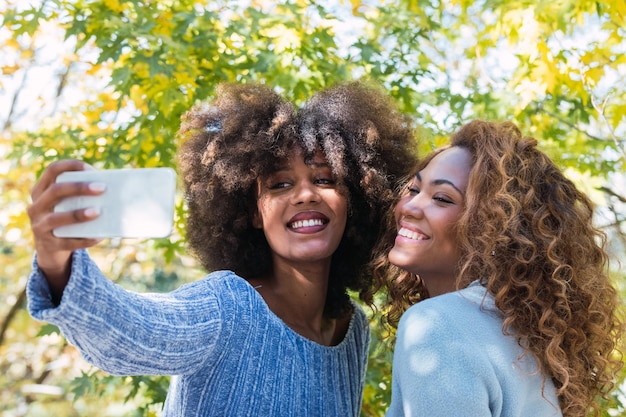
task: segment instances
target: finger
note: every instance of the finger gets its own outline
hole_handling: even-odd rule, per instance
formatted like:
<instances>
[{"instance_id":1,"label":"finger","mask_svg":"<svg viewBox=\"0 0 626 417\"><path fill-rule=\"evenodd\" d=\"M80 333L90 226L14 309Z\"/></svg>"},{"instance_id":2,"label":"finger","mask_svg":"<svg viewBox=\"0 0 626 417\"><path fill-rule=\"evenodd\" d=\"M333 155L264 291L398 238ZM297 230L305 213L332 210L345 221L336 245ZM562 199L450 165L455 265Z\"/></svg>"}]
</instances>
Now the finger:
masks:
<instances>
[{"instance_id":1,"label":"finger","mask_svg":"<svg viewBox=\"0 0 626 417\"><path fill-rule=\"evenodd\" d=\"M50 212L45 215L34 215L31 217L33 233L37 236L43 236L47 235L56 228L63 226L90 221L96 219L100 214L100 208L90 207L84 209L80 209L64 212Z\"/></svg>"},{"instance_id":2,"label":"finger","mask_svg":"<svg viewBox=\"0 0 626 417\"><path fill-rule=\"evenodd\" d=\"M53 218L50 222L52 225L52 234L56 240L61 241L60 245L62 245L64 249L74 250L95 245L103 239L65 237L61 236L57 237L54 231L58 227L68 224L73 224L85 222L92 220L98 217L101 213L99 208L90 208L75 210L69 212L59 213L55 213Z\"/></svg>"},{"instance_id":3,"label":"finger","mask_svg":"<svg viewBox=\"0 0 626 417\"><path fill-rule=\"evenodd\" d=\"M41 176L31 191L31 197L33 201L42 193L49 188L51 184L55 183L57 177L62 173L68 171L78 171L91 168L92 167L79 160L70 159L53 162L43 171Z\"/></svg>"},{"instance_id":4,"label":"finger","mask_svg":"<svg viewBox=\"0 0 626 417\"><path fill-rule=\"evenodd\" d=\"M54 207L64 199L69 197L82 196L94 196L102 194L106 188L105 184L98 182L64 182L51 184L48 188L35 198L32 205L28 207L27 212L32 219L38 216L43 216L50 212L54 211Z\"/></svg>"},{"instance_id":5,"label":"finger","mask_svg":"<svg viewBox=\"0 0 626 417\"><path fill-rule=\"evenodd\" d=\"M62 237L56 238L58 241L57 248L61 250L71 251L75 251L81 249L90 247L95 245L102 241L102 239L84 238L71 238Z\"/></svg>"},{"instance_id":6,"label":"finger","mask_svg":"<svg viewBox=\"0 0 626 417\"><path fill-rule=\"evenodd\" d=\"M28 214L30 218L33 235L36 245L40 244L55 250L71 249L66 246L66 242L62 242L59 238L54 235L54 230L59 227L89 221L95 219L100 215L99 209L91 208L82 209L65 212L52 212L33 214L33 210L30 206Z\"/></svg>"},{"instance_id":7,"label":"finger","mask_svg":"<svg viewBox=\"0 0 626 417\"><path fill-rule=\"evenodd\" d=\"M78 209L65 212L58 212L54 213L51 217L51 221L55 223L55 227L63 226L65 225L86 222L92 220L100 216L101 212L100 207L90 207L82 209Z\"/></svg>"},{"instance_id":8,"label":"finger","mask_svg":"<svg viewBox=\"0 0 626 417\"><path fill-rule=\"evenodd\" d=\"M54 247L52 241L40 242L35 246L38 256L42 258L42 262L49 267L58 267L64 262L56 262L44 261L45 257L56 256L63 251L67 252L71 252L93 246L99 243L103 239L83 238L54 238Z\"/></svg>"}]
</instances>

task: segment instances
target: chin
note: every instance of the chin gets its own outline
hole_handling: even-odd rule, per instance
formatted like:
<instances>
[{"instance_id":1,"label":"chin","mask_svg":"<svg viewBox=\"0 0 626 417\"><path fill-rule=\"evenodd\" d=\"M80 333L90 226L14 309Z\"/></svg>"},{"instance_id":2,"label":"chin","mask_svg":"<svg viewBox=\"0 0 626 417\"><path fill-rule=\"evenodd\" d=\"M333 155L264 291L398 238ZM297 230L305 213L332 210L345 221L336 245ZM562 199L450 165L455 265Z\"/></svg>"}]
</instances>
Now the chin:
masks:
<instances>
[{"instance_id":1,"label":"chin","mask_svg":"<svg viewBox=\"0 0 626 417\"><path fill-rule=\"evenodd\" d=\"M404 251L393 248L388 255L388 259L390 263L398 267L406 270L413 273L414 268L412 267L415 263L415 260L412 254L408 254Z\"/></svg>"}]
</instances>

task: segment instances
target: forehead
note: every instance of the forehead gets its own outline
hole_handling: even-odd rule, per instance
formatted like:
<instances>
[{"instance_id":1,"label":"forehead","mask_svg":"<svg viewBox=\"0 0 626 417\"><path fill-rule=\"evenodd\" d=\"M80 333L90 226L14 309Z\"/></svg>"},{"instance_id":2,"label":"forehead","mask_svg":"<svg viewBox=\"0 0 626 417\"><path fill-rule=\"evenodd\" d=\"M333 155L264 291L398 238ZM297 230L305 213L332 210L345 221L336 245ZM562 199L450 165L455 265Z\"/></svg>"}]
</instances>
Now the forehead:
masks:
<instances>
[{"instance_id":1,"label":"forehead","mask_svg":"<svg viewBox=\"0 0 626 417\"><path fill-rule=\"evenodd\" d=\"M471 166L471 154L467 149L460 147L451 147L437 154L419 173L422 181L429 181L443 179L450 181L460 189L465 189L467 185Z\"/></svg>"}]
</instances>

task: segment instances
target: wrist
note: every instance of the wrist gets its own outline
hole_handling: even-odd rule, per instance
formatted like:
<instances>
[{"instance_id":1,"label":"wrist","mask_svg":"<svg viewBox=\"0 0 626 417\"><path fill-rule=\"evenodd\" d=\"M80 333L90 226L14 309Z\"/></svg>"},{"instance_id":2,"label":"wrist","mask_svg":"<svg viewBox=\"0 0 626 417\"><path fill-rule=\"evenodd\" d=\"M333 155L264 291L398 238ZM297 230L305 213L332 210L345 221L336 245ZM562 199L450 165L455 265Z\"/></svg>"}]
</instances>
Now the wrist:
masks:
<instances>
[{"instance_id":1,"label":"wrist","mask_svg":"<svg viewBox=\"0 0 626 417\"><path fill-rule=\"evenodd\" d=\"M48 284L53 300L57 304L59 303L64 290L69 280L71 272L72 256L72 251L61 254L57 254L52 258L38 254L36 259L38 268L44 276Z\"/></svg>"}]
</instances>

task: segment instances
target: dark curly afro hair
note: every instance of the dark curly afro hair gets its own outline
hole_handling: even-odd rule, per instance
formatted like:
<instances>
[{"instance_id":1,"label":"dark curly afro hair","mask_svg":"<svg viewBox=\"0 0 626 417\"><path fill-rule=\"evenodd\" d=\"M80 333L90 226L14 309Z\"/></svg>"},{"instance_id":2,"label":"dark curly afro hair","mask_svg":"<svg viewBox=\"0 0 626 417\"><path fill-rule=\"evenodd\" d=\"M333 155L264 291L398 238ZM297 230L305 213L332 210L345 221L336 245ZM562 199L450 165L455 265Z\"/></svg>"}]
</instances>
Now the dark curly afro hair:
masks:
<instances>
[{"instance_id":1,"label":"dark curly afro hair","mask_svg":"<svg viewBox=\"0 0 626 417\"><path fill-rule=\"evenodd\" d=\"M302 151L307 162L319 149L323 152L334 174L347 191L349 204L348 222L340 245L333 256L325 312L326 317L340 317L351 311L347 288L364 294L373 281L367 265L380 231L380 220L392 201L397 182L408 174L415 165L417 148L411 121L397 110L390 98L377 87L355 82L338 85L316 94L299 110L269 87L253 84L223 84L218 87L216 100L198 105L184 115L178 137L181 142L178 158L179 170L183 180L188 211L187 236L189 248L207 270L229 269L246 279L258 278L272 271L271 252L262 230L253 227L252 219L256 209L257 180L266 178L296 150Z\"/></svg>"}]
</instances>

